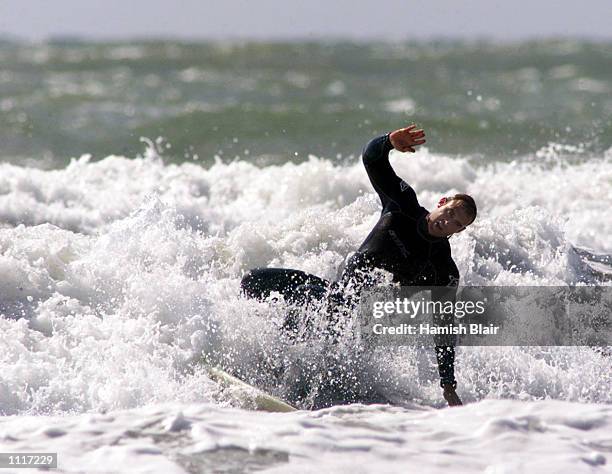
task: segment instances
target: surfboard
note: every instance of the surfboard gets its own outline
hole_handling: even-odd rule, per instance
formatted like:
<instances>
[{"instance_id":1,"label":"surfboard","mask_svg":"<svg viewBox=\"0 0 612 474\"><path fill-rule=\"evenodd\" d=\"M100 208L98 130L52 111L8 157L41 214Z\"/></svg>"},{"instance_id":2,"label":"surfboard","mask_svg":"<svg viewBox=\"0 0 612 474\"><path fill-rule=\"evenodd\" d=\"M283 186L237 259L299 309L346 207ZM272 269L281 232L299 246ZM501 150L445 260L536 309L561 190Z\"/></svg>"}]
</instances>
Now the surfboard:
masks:
<instances>
[{"instance_id":1,"label":"surfboard","mask_svg":"<svg viewBox=\"0 0 612 474\"><path fill-rule=\"evenodd\" d=\"M256 410L270 412L292 412L298 409L289 404L245 382L221 369L210 366L206 366L209 377L221 385L232 390L232 396L242 403L247 406L254 406Z\"/></svg>"}]
</instances>

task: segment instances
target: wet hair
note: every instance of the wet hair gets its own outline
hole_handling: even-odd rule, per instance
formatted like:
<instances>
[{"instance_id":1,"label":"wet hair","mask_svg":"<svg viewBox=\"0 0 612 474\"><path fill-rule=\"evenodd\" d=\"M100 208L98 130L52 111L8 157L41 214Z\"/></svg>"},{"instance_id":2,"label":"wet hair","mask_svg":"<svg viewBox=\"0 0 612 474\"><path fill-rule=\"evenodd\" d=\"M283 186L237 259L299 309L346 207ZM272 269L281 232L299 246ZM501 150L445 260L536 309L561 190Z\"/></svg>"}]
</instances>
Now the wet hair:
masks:
<instances>
[{"instance_id":1,"label":"wet hair","mask_svg":"<svg viewBox=\"0 0 612 474\"><path fill-rule=\"evenodd\" d=\"M467 225L473 223L476 218L477 214L477 208L476 204L474 200L471 196L467 194L460 193L448 198L448 202L456 200L456 201L460 201L463 208L471 219Z\"/></svg>"}]
</instances>

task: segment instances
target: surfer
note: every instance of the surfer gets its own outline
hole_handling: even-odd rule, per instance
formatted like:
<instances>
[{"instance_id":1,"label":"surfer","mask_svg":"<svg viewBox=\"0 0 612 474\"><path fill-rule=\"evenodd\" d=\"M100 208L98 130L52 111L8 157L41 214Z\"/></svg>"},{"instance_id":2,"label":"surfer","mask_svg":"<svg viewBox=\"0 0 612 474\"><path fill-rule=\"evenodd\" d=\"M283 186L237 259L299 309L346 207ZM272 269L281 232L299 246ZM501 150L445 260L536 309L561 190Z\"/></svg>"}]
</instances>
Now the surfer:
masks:
<instances>
[{"instance_id":1,"label":"surfer","mask_svg":"<svg viewBox=\"0 0 612 474\"><path fill-rule=\"evenodd\" d=\"M449 292L454 296L459 280L459 272L452 258L448 237L463 230L476 219L477 209L473 198L465 193L441 198L437 208L430 212L421 206L412 187L397 176L389 162L389 153L392 149L414 153L416 147L425 143L425 132L411 125L373 139L367 144L363 152L363 162L370 180L381 201L382 211L379 220L357 251L349 260L338 282L333 283L298 270L271 268L253 269L243 277L241 285L245 295L256 298L265 298L274 290L297 302L303 301L308 298L329 298L336 301L342 300L350 308L354 308L359 294L367 287L377 285L372 270L379 268L391 273L394 281L403 286L430 286L443 287L447 297ZM456 381L454 375L454 340L443 342L437 340L435 349L443 396L450 406L463 404L456 392Z\"/></svg>"}]
</instances>

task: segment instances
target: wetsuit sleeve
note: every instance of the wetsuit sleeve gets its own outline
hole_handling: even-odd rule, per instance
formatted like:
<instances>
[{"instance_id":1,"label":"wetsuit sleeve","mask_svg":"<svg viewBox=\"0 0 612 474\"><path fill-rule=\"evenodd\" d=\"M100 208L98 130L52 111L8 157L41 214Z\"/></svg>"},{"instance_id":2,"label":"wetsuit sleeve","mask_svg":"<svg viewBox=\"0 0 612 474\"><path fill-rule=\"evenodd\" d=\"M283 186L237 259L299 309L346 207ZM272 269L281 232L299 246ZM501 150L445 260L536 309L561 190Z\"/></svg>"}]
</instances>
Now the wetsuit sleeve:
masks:
<instances>
[{"instance_id":1,"label":"wetsuit sleeve","mask_svg":"<svg viewBox=\"0 0 612 474\"><path fill-rule=\"evenodd\" d=\"M456 388L456 382L454 374L455 348L456 336L435 336L436 345L435 350L441 386L449 384ZM432 292L432 299L443 301L456 301L456 294L459 281L459 273L454 262L450 259L448 263L441 268L443 273L439 273L436 279L437 288ZM436 324L441 325L452 324L454 320L454 314L446 316L437 316L435 319Z\"/></svg>"},{"instance_id":2,"label":"wetsuit sleeve","mask_svg":"<svg viewBox=\"0 0 612 474\"><path fill-rule=\"evenodd\" d=\"M363 162L370 180L375 190L378 194L385 209L389 204L394 203L406 214L416 216L420 208L415 192L412 187L396 175L389 161L389 152L393 149L388 134L387 134L370 141L363 150Z\"/></svg>"}]
</instances>

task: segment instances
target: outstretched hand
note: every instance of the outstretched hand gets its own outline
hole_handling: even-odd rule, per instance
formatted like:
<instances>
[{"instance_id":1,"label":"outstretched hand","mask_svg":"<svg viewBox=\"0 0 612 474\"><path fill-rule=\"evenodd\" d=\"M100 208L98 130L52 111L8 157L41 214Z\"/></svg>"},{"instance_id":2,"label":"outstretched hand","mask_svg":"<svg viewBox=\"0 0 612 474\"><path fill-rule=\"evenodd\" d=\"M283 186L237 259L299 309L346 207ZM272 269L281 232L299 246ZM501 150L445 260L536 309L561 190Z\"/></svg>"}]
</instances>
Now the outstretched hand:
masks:
<instances>
[{"instance_id":1,"label":"outstretched hand","mask_svg":"<svg viewBox=\"0 0 612 474\"><path fill-rule=\"evenodd\" d=\"M453 385L449 384L443 384L443 395L449 406L459 406L463 404L461 400L457 394Z\"/></svg>"},{"instance_id":2,"label":"outstretched hand","mask_svg":"<svg viewBox=\"0 0 612 474\"><path fill-rule=\"evenodd\" d=\"M389 134L389 138L392 145L395 149L401 152L406 152L408 151L413 153L417 150L413 148L426 142L425 138L425 132L421 129L416 129L416 125L413 124L407 127L399 129Z\"/></svg>"}]
</instances>

